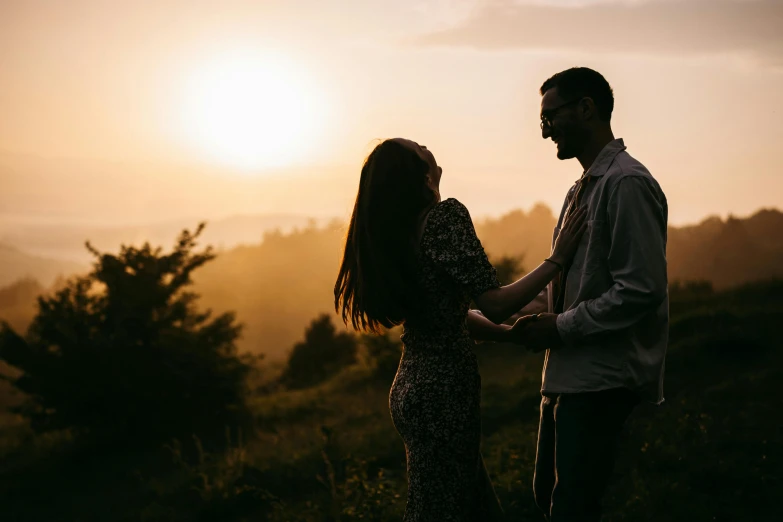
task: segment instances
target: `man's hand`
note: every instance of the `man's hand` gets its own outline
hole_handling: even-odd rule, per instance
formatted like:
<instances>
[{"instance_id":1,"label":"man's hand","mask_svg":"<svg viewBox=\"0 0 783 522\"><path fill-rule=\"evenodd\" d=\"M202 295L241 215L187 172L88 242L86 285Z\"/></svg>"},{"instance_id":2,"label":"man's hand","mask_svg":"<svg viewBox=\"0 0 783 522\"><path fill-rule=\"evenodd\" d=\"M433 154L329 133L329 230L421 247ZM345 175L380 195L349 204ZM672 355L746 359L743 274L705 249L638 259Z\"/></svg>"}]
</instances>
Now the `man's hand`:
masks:
<instances>
[{"instance_id":1,"label":"man's hand","mask_svg":"<svg viewBox=\"0 0 783 522\"><path fill-rule=\"evenodd\" d=\"M556 348L561 347L563 343L556 326L557 314L543 313L523 317L517 320L510 330L510 337L513 342L521 344L531 351L538 352L551 348Z\"/></svg>"}]
</instances>

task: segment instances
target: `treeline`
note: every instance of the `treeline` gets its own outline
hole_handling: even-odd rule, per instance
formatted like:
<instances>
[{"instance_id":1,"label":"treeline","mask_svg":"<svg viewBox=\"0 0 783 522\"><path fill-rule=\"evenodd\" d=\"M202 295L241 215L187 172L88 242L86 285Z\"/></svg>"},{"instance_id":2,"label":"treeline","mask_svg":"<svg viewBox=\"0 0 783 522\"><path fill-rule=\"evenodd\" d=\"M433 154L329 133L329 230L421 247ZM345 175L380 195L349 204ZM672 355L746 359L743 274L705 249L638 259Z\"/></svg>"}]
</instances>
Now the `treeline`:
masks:
<instances>
[{"instance_id":1,"label":"treeline","mask_svg":"<svg viewBox=\"0 0 783 522\"><path fill-rule=\"evenodd\" d=\"M202 295L205 306L223 310L234 310L239 321L246 326L237 342L240 350L264 355L273 360L285 360L292 346L300 339L302 328L315 317L332 311L332 289L340 258L344 229L340 224L333 223L324 227L308 226L289 233L271 232L264 235L261 244L239 247L222 252L216 260L194 275L195 290ZM746 219L708 219L697 225L669 229L668 257L670 281L708 280L717 290L751 281L783 276L783 243L777 239L777 231L783 228L783 213L773 210L763 210ZM548 255L555 217L547 206L537 205L528 211L516 210L496 219L477 220L477 232L494 263L499 263L503 257L522 259L522 268L529 269ZM0 291L0 317L20 327L31 320L34 300L29 297L33 282L25 281Z\"/></svg>"}]
</instances>

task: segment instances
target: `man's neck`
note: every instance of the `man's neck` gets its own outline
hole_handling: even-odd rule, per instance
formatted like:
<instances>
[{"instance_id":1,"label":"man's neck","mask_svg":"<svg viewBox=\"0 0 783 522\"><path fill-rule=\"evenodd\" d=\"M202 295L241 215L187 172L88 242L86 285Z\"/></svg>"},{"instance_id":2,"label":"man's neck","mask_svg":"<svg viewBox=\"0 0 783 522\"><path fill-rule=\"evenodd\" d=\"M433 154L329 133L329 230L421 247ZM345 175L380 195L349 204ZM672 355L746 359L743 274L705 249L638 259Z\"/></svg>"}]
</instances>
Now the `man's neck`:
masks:
<instances>
[{"instance_id":1,"label":"man's neck","mask_svg":"<svg viewBox=\"0 0 783 522\"><path fill-rule=\"evenodd\" d=\"M606 145L615 139L611 130L612 129L606 129L595 134L589 144L585 148L584 152L577 157L578 160L583 168L584 172L587 172Z\"/></svg>"}]
</instances>

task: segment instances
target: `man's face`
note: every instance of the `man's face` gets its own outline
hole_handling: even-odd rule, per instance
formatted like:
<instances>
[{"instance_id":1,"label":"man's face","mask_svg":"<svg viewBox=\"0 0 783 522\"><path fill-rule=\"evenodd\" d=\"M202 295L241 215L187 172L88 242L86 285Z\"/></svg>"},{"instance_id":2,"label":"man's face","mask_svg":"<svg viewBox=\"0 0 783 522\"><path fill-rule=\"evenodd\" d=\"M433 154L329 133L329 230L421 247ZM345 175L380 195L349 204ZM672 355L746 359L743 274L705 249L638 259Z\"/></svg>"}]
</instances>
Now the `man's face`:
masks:
<instances>
[{"instance_id":1,"label":"man's face","mask_svg":"<svg viewBox=\"0 0 783 522\"><path fill-rule=\"evenodd\" d=\"M580 155L584 149L589 133L578 109L579 99L562 99L558 93L557 88L546 90L542 98L540 115L542 134L543 139L551 138L557 147L557 157L562 160L576 157Z\"/></svg>"}]
</instances>

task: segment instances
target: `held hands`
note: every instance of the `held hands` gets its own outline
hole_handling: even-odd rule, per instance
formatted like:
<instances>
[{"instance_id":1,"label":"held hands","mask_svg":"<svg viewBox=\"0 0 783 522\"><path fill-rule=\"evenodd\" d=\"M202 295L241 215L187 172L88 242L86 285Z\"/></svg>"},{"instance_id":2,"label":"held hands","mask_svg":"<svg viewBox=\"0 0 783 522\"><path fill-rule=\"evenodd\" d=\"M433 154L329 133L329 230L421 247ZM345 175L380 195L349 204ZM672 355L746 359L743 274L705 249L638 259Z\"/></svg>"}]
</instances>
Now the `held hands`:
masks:
<instances>
[{"instance_id":1,"label":"held hands","mask_svg":"<svg viewBox=\"0 0 783 522\"><path fill-rule=\"evenodd\" d=\"M587 214L586 209L583 207L576 210L568 216L559 233L554 246L551 258L562 266L568 265L573 258L580 243L581 238L587 227L586 216Z\"/></svg>"},{"instance_id":2,"label":"held hands","mask_svg":"<svg viewBox=\"0 0 783 522\"><path fill-rule=\"evenodd\" d=\"M557 314L543 313L520 317L511 328L508 334L511 342L522 344L528 349L534 352L539 352L551 348L557 348L563 345L556 324Z\"/></svg>"}]
</instances>

